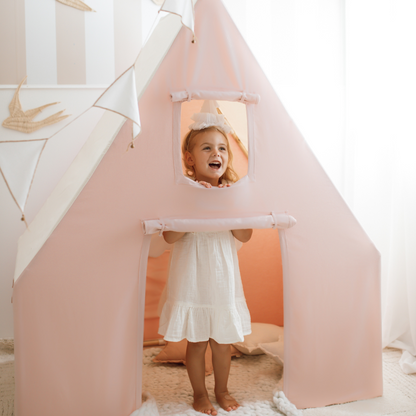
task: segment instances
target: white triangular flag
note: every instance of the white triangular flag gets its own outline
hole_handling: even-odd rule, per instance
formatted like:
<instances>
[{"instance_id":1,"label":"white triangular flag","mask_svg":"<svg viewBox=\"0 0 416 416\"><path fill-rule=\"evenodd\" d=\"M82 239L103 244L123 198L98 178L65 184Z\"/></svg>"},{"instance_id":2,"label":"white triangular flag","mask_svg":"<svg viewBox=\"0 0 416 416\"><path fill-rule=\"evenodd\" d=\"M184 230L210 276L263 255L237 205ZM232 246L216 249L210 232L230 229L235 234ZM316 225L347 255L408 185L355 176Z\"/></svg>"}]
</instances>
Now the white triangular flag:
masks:
<instances>
[{"instance_id":1,"label":"white triangular flag","mask_svg":"<svg viewBox=\"0 0 416 416\"><path fill-rule=\"evenodd\" d=\"M37 166L42 152L48 139L41 140L30 140L10 142L0 142L0 170L13 197L23 214Z\"/></svg>"},{"instance_id":2,"label":"white triangular flag","mask_svg":"<svg viewBox=\"0 0 416 416\"><path fill-rule=\"evenodd\" d=\"M141 128L138 104L135 77L135 69L133 65L118 78L101 96L96 102L94 106L112 111L121 115L133 121L133 139L140 133Z\"/></svg>"},{"instance_id":3,"label":"white triangular flag","mask_svg":"<svg viewBox=\"0 0 416 416\"><path fill-rule=\"evenodd\" d=\"M193 0L165 0L160 10L171 13L181 16L182 24L191 30L194 35L194 17Z\"/></svg>"}]
</instances>

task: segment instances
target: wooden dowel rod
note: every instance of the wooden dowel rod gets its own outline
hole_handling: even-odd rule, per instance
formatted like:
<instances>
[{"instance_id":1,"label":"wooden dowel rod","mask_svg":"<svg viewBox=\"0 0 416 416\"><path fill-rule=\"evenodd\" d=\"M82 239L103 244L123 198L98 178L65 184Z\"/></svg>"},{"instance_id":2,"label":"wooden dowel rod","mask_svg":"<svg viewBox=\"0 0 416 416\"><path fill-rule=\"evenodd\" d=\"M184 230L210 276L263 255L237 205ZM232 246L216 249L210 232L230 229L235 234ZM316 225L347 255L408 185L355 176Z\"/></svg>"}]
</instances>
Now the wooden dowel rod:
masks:
<instances>
[{"instance_id":1,"label":"wooden dowel rod","mask_svg":"<svg viewBox=\"0 0 416 416\"><path fill-rule=\"evenodd\" d=\"M163 339L158 339L154 340L144 341L143 344L144 347L155 346L162 346L166 345L166 341Z\"/></svg>"}]
</instances>

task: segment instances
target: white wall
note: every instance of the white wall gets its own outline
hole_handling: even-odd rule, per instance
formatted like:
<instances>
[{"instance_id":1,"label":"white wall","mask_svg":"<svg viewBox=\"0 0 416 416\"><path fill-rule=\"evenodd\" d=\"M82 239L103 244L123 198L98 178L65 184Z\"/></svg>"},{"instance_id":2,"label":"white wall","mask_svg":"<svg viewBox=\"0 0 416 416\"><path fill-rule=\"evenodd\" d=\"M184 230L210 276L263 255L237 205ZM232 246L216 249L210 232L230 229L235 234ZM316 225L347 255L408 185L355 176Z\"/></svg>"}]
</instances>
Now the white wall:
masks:
<instances>
[{"instance_id":1,"label":"white wall","mask_svg":"<svg viewBox=\"0 0 416 416\"><path fill-rule=\"evenodd\" d=\"M0 2L0 54L2 61L0 68L0 84L15 84L20 82L24 75L28 75L28 85L98 85L106 85L110 83L130 65L139 51L142 40L141 6L151 0L91 0L87 2L96 12L85 12L65 5L55 0L15 0Z\"/></svg>"}]
</instances>

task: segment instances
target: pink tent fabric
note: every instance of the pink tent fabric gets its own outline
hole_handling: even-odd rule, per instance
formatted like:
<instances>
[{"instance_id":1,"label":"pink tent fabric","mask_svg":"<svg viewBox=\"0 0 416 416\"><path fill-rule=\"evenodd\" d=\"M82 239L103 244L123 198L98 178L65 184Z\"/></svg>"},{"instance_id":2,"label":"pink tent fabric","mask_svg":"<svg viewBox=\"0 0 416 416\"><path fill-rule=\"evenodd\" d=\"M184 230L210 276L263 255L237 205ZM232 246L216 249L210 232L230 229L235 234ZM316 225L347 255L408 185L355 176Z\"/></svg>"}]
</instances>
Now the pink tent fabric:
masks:
<instances>
[{"instance_id":1,"label":"pink tent fabric","mask_svg":"<svg viewBox=\"0 0 416 416\"><path fill-rule=\"evenodd\" d=\"M16 416L128 415L141 405L141 369L147 259L151 236L143 233L143 221L174 219L178 231L189 220L199 220L198 229L210 229L210 220L225 219L218 227L225 229L247 219L286 213L298 221L293 228L267 231L279 234L283 269L285 345L284 393L299 408L314 407L382 396L382 383L379 254L319 164L285 110L220 0L199 0L195 8L197 44L191 43L192 33L184 28L180 32L139 102L142 130L135 148L124 153L131 138L131 122L126 122L88 182L49 238L17 280L14 289L16 400ZM247 106L249 141L248 175L228 189L204 189L182 176L180 156L180 101L172 102L172 96L206 98L204 91L219 99L243 100ZM255 273L245 279L254 279L257 286L269 284ZM271 313L277 313L269 299Z\"/></svg>"}]
</instances>

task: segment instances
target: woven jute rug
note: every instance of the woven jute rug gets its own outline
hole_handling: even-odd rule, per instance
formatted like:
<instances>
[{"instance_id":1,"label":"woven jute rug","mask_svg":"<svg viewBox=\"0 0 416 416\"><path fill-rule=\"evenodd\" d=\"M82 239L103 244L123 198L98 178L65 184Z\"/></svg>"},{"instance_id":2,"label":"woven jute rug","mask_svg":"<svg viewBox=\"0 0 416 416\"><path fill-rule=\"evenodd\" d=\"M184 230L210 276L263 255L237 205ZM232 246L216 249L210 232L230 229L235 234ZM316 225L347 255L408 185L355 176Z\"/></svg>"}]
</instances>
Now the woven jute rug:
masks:
<instances>
[{"instance_id":1,"label":"woven jute rug","mask_svg":"<svg viewBox=\"0 0 416 416\"><path fill-rule=\"evenodd\" d=\"M216 402L213 393L214 381L213 374L205 378L210 398L219 415L248 416L289 415L300 414L304 416L416 416L416 374L410 375L404 374L398 364L401 354L400 350L386 348L383 352L383 367L384 389L383 397L343 404L292 412L279 411L276 405L276 391L281 386L282 368L272 359L266 355L252 356L244 356L232 359L229 383L230 392L242 406L233 412L227 412L220 408ZM137 412L134 416L201 416L201 413L194 411L191 405L193 397L185 366L178 364L161 364L152 362L152 358L160 352L161 348L152 348L144 351L143 390L149 403L144 402L142 412Z\"/></svg>"},{"instance_id":2,"label":"woven jute rug","mask_svg":"<svg viewBox=\"0 0 416 416\"><path fill-rule=\"evenodd\" d=\"M0 340L0 416L12 416L14 413L14 389L15 385L14 380L14 365L13 344L13 340Z\"/></svg>"},{"instance_id":3,"label":"woven jute rug","mask_svg":"<svg viewBox=\"0 0 416 416\"><path fill-rule=\"evenodd\" d=\"M257 416L280 415L286 412L278 410L275 391L281 386L282 367L265 355L258 356L244 356L240 358L233 358L229 382L230 393L244 406L232 412L226 412L218 407L213 394L213 375L208 376L206 380L213 404L218 410L219 415L240 416L244 415ZM383 367L384 389L383 397L339 405L328 406L323 408L307 409L295 413L305 416L416 416L416 374L410 375L404 374L398 364L401 354L400 350L385 348L383 352ZM151 348L143 352L143 391L147 400L139 411L133 412L140 416L201 416L201 413L195 412L192 407L192 392L185 366L178 364L157 364L152 362L152 358L160 352L161 348ZM0 348L0 416L13 416L14 400L14 363L13 348Z\"/></svg>"},{"instance_id":4,"label":"woven jute rug","mask_svg":"<svg viewBox=\"0 0 416 416\"><path fill-rule=\"evenodd\" d=\"M231 394L243 406L232 412L227 412L219 407L215 400L214 392L214 375L212 374L206 377L206 384L211 400L219 415L231 415L235 416L248 415L264 416L280 414L272 400L272 394L282 377L283 368L272 359L265 355L251 356L244 356L232 359L228 386ZM144 351L143 362L143 392L149 393L156 401L159 416L186 416L202 416L200 412L194 411L191 405L193 401L193 394L185 366L180 364L167 364L153 363L152 359L160 352L161 348L152 348ZM155 416L158 414L153 412L148 416Z\"/></svg>"}]
</instances>

